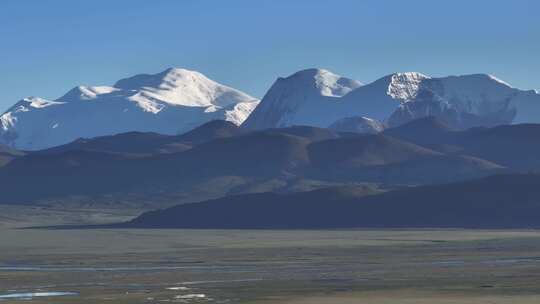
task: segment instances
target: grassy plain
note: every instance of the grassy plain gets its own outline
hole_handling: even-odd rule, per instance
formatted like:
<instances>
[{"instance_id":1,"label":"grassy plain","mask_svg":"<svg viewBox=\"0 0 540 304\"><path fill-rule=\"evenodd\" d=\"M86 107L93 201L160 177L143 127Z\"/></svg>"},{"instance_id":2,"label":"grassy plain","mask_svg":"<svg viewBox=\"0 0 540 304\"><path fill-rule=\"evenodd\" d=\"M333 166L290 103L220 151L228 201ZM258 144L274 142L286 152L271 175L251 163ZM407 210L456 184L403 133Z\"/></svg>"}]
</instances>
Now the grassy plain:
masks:
<instances>
[{"instance_id":1,"label":"grassy plain","mask_svg":"<svg viewBox=\"0 0 540 304\"><path fill-rule=\"evenodd\" d=\"M12 224L0 227L0 295L24 292L77 292L77 296L53 297L36 297L30 300L4 299L1 303L131 303L267 303L316 304L320 303L405 304L455 304L539 303L540 295L540 231L434 230L392 230L292 231L182 230L35 230L19 229Z\"/></svg>"}]
</instances>

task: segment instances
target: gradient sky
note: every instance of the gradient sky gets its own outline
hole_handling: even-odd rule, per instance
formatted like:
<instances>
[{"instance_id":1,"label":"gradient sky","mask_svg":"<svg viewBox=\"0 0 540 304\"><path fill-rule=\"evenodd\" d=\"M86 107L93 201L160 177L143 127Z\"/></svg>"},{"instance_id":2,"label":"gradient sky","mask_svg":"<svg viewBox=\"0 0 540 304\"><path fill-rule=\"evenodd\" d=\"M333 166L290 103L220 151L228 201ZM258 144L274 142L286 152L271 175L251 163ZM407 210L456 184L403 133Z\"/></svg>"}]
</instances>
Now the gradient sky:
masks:
<instances>
[{"instance_id":1,"label":"gradient sky","mask_svg":"<svg viewBox=\"0 0 540 304\"><path fill-rule=\"evenodd\" d=\"M303 68L320 67L366 83L393 72L416 71L435 76L454 74L483 73L493 74L517 87L529 89L540 89L540 1L534 0L467 0L437 1L425 0L391 1L327 0L175 0L116 1L106 0L68 1L54 0L48 1L0 0L0 111L4 110L21 98L31 95L55 99L76 85L109 85L121 78L140 73L156 73L170 66L183 67L200 71L215 80L242 90L260 98L278 76L286 76Z\"/></svg>"}]
</instances>

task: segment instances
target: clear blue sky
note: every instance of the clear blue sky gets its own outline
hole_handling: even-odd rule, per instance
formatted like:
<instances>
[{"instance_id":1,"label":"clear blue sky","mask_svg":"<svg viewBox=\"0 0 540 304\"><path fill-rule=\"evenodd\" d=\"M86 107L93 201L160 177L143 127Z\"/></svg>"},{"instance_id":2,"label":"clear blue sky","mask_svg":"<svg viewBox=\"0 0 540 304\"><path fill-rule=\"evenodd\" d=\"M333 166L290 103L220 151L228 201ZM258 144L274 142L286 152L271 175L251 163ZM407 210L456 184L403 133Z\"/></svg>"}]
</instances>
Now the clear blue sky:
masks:
<instances>
[{"instance_id":1,"label":"clear blue sky","mask_svg":"<svg viewBox=\"0 0 540 304\"><path fill-rule=\"evenodd\" d=\"M286 76L298 70L311 67L327 68L339 74L367 82L396 71L417 71L434 76L483 72L493 74L517 87L540 90L540 1L534 0L462 0L442 1L420 0L397 1L323 0L192 0L149 1L125 0L50 1L0 0L0 110L4 110L19 99L31 95L54 99L76 85L112 84L120 78L139 73L155 73L171 66L183 67L197 70L216 80L261 98L277 76Z\"/></svg>"}]
</instances>

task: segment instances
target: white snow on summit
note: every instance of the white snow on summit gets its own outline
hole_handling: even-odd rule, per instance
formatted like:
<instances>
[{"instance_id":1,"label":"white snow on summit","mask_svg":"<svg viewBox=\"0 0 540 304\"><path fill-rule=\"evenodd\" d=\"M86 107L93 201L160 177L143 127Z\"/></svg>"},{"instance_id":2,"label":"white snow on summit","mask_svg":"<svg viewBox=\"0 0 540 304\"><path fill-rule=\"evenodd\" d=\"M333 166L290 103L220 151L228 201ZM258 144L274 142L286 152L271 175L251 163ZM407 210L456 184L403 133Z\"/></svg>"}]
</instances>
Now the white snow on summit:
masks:
<instances>
[{"instance_id":1,"label":"white snow on summit","mask_svg":"<svg viewBox=\"0 0 540 304\"><path fill-rule=\"evenodd\" d=\"M330 108L340 106L336 103L356 89L362 87L361 83L357 81L339 76L323 69L306 69L298 72L286 78L280 78L276 81L265 95L263 100L246 121L243 125L249 128L259 129L275 127L281 127L301 124L327 127L326 121L332 122L336 120L328 117L330 114L326 110Z\"/></svg>"},{"instance_id":2,"label":"white snow on summit","mask_svg":"<svg viewBox=\"0 0 540 304\"><path fill-rule=\"evenodd\" d=\"M248 128L258 129L296 125L309 125L321 127L328 127L335 122L348 117L362 117L379 121L390 126L398 125L417 118L434 115L446 120L454 127L461 128L476 126L488 126L511 123L540 122L540 95L535 90L526 91L513 88L507 83L491 75L479 74L433 78L416 72L396 73L381 78L369 84L360 86L359 82L348 80L324 70L305 70L288 77L277 80L244 124ZM324 94L330 91L333 83L353 83L358 85L348 85L342 94ZM323 78L332 80L320 85L322 75L333 75Z\"/></svg>"},{"instance_id":3,"label":"white snow on summit","mask_svg":"<svg viewBox=\"0 0 540 304\"><path fill-rule=\"evenodd\" d=\"M129 91L135 91L139 93L140 98L151 100L158 100L168 104L184 106L199 107L206 107L210 106L225 107L239 102L237 101L253 101L254 98L242 92L220 84L209 79L201 73L184 69L176 68L170 68L161 73L153 75L138 75L118 81L114 87Z\"/></svg>"},{"instance_id":4,"label":"white snow on summit","mask_svg":"<svg viewBox=\"0 0 540 304\"><path fill-rule=\"evenodd\" d=\"M224 119L239 125L246 119L258 103L257 99L237 90L210 80L201 73L184 69L172 68L157 74L143 74L120 80L114 86L78 86L54 101L36 97L25 98L17 103L0 116L0 142L19 149L32 150L41 149L67 143L81 137L87 138L133 131L150 131L165 134L178 134L189 130L211 120Z\"/></svg>"},{"instance_id":5,"label":"white snow on summit","mask_svg":"<svg viewBox=\"0 0 540 304\"><path fill-rule=\"evenodd\" d=\"M339 76L330 72L330 71L322 69L312 69L310 70L306 70L297 74L297 76L302 77L307 77L308 79L312 77L315 81L315 86L320 92L321 96L340 97L345 95L351 91L363 85L360 82Z\"/></svg>"},{"instance_id":6,"label":"white snow on summit","mask_svg":"<svg viewBox=\"0 0 540 304\"><path fill-rule=\"evenodd\" d=\"M54 101L32 96L21 100L0 116L0 142L19 149L32 150L41 149L67 143L81 137L87 138L133 131L150 131L165 134L183 133L211 120L222 119L253 129L260 129L301 125L347 129L356 132L379 132L382 128L396 126L424 116L437 116L454 128L463 128L513 123L540 123L540 94L534 90L520 90L491 75L479 74L435 78L414 72L390 74L366 85L323 69L309 69L300 71L286 78L278 78L261 101L240 91L215 82L198 72L176 68L172 68L156 74L142 74L120 80L111 86L78 86Z\"/></svg>"},{"instance_id":7,"label":"white snow on summit","mask_svg":"<svg viewBox=\"0 0 540 304\"><path fill-rule=\"evenodd\" d=\"M393 74L389 76L390 80L388 86L387 95L395 99L404 101L405 102L409 101L415 98L423 81L431 78L420 73L412 72L405 73L399 73Z\"/></svg>"}]
</instances>

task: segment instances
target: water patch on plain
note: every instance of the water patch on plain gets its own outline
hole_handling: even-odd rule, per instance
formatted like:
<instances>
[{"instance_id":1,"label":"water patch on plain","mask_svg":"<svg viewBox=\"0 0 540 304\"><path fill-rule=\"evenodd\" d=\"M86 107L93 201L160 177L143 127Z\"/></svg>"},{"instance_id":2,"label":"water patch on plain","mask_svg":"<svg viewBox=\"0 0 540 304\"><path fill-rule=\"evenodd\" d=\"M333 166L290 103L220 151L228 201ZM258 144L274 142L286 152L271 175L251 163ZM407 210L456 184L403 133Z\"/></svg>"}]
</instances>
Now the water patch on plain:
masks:
<instances>
[{"instance_id":1,"label":"water patch on plain","mask_svg":"<svg viewBox=\"0 0 540 304\"><path fill-rule=\"evenodd\" d=\"M165 288L168 290L172 290L179 291L177 290L183 291L192 289L187 287L181 286L177 286L179 287L169 287Z\"/></svg>"},{"instance_id":2,"label":"water patch on plain","mask_svg":"<svg viewBox=\"0 0 540 304\"><path fill-rule=\"evenodd\" d=\"M204 294L188 294L184 295L179 295L175 296L175 299L201 299L206 298L206 295Z\"/></svg>"},{"instance_id":3,"label":"water patch on plain","mask_svg":"<svg viewBox=\"0 0 540 304\"><path fill-rule=\"evenodd\" d=\"M16 300L31 299L37 297L48 297L69 296L78 296L79 294L75 292L20 292L18 293L4 294L0 294L0 301L3 300Z\"/></svg>"}]
</instances>

